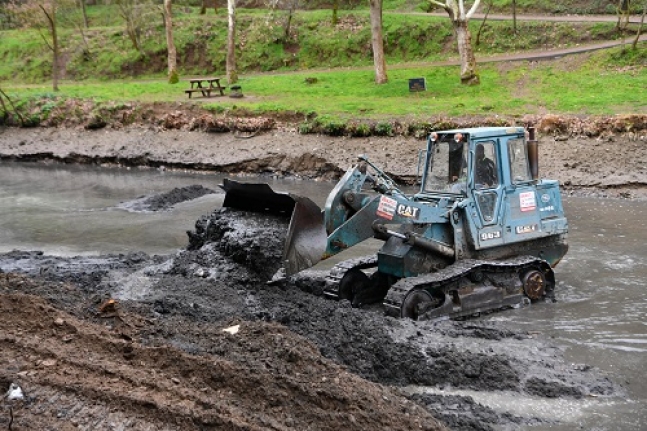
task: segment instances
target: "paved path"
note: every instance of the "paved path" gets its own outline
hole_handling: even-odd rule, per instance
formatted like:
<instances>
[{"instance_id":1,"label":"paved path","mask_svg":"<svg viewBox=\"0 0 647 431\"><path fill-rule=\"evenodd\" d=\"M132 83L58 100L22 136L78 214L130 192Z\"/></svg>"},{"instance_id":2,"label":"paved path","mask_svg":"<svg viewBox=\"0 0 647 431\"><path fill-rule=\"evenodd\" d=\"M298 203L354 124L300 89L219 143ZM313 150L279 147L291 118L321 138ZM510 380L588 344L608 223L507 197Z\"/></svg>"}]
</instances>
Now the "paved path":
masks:
<instances>
[{"instance_id":1,"label":"paved path","mask_svg":"<svg viewBox=\"0 0 647 431\"><path fill-rule=\"evenodd\" d=\"M611 22L615 23L618 19L616 15L565 15L517 14L517 21L539 21L562 22ZM487 20L502 21L507 20L512 21L512 15L496 14L488 14ZM448 17L447 13L435 13L411 12L412 15L422 15L446 18ZM631 15L628 20L632 24L639 24L641 19L641 15ZM477 13L470 19L477 20L484 20L485 14L481 13Z\"/></svg>"},{"instance_id":2,"label":"paved path","mask_svg":"<svg viewBox=\"0 0 647 431\"><path fill-rule=\"evenodd\" d=\"M524 51L517 54L508 53L484 57L479 55L476 59L477 63L484 63L510 61L532 61L554 59L569 55L611 48L623 45L631 45L635 37L635 33L623 39L579 45L572 48ZM540 21L563 22L617 22L617 16L613 15L561 15L557 16L547 15L517 15L517 21ZM439 66L460 65L460 61L455 59L436 62L424 62L425 65ZM489 14L487 20L512 20L512 15L494 14ZM447 18L447 13L433 13L411 12L410 15L421 15ZM632 15L629 23L640 24L641 16ZM389 65L390 69L413 66L412 62L400 65ZM472 19L480 20L484 19L484 14L476 13ZM638 40L642 43L647 42L647 34L643 34Z\"/></svg>"}]
</instances>

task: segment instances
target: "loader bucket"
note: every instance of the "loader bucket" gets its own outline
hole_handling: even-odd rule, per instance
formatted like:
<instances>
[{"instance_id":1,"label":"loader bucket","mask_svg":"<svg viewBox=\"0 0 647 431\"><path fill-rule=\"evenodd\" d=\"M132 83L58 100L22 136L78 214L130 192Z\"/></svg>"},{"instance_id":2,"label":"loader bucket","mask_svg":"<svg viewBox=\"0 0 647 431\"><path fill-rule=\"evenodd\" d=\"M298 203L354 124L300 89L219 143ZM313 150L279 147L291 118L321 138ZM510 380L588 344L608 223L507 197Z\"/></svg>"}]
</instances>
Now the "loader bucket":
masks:
<instances>
[{"instance_id":1,"label":"loader bucket","mask_svg":"<svg viewBox=\"0 0 647 431\"><path fill-rule=\"evenodd\" d=\"M322 210L309 198L291 194L274 192L268 184L260 183L240 183L225 178L221 187L227 192L222 206L241 210L264 213L268 213L291 218L287 233L282 258L285 275L289 276L311 267L321 260L327 246L327 236L324 223Z\"/></svg>"}]
</instances>

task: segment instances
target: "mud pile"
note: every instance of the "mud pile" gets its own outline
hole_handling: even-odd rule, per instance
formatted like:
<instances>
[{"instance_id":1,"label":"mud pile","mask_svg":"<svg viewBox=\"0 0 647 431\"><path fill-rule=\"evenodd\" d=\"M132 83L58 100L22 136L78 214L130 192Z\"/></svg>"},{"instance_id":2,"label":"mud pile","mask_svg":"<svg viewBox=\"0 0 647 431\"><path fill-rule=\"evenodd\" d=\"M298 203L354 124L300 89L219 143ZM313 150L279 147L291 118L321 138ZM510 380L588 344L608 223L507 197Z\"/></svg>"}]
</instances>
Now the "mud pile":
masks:
<instances>
[{"instance_id":1,"label":"mud pile","mask_svg":"<svg viewBox=\"0 0 647 431\"><path fill-rule=\"evenodd\" d=\"M131 430L218 429L234 430L313 429L329 430L346 429L442 430L441 426L420 407L388 388L366 382L321 357L315 346L276 324L244 323L235 331L210 333L215 345L223 347L220 355L191 355L173 347L147 347L132 339L133 329L153 325L138 316L122 311L114 325L98 325L82 321L49 305L42 299L24 294L0 293L0 325L4 328L0 341L0 359L4 365L0 374L0 387L8 387L10 382L17 382L25 392L25 399L11 402L13 429L127 429ZM30 281L3 277L0 283L4 290ZM8 424L8 417L3 417L0 423Z\"/></svg>"},{"instance_id":2,"label":"mud pile","mask_svg":"<svg viewBox=\"0 0 647 431\"><path fill-rule=\"evenodd\" d=\"M223 209L201 218L189 235L189 247L171 256L148 256L142 253L91 258L53 258L37 253L14 253L0 256L0 269L33 275L34 279L4 273L0 278L3 318L2 361L12 365L0 374L1 383L16 381L39 396L19 413L23 419L38 424L35 411L66 411L61 418L87 424L105 414L95 429L108 429L108 421L131 421L133 429L176 429L181 422L191 429L282 429L420 429L438 429L430 414L461 430L484 430L540 422L537 418L496 413L466 397L405 395L398 388L412 385L485 391L509 391L542 397L608 396L621 390L593 369L563 362L560 349L499 324L480 322L417 322L387 317L380 308L353 309L347 301L332 301L316 295L323 276L318 272L305 273L282 286L268 286L265 282L279 266L287 219ZM110 298L118 300L117 310L103 314L100 307ZM98 416L86 413L95 402ZM236 335L222 331L226 328L238 328ZM34 294L48 301L23 297Z\"/></svg>"},{"instance_id":3,"label":"mud pile","mask_svg":"<svg viewBox=\"0 0 647 431\"><path fill-rule=\"evenodd\" d=\"M175 188L168 192L164 193L146 196L142 196L133 201L123 202L118 205L119 208L137 212L142 211L162 211L170 209L176 204L198 198L208 194L218 193L219 192L200 185L192 185L184 187Z\"/></svg>"}]
</instances>

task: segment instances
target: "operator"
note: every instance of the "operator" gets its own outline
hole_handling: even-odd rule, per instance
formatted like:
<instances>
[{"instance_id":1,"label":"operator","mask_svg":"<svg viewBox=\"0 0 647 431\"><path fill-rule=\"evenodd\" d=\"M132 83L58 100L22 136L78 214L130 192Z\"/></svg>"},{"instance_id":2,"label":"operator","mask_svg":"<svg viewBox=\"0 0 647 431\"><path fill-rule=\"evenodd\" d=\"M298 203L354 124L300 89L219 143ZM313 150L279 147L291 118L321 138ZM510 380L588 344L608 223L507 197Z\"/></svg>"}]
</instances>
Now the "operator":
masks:
<instances>
[{"instance_id":1,"label":"operator","mask_svg":"<svg viewBox=\"0 0 647 431\"><path fill-rule=\"evenodd\" d=\"M464 168L466 164L463 154L463 149L465 141L462 133L456 133L454 136L454 140L449 143L449 177L451 183L455 182L462 176Z\"/></svg>"},{"instance_id":2,"label":"operator","mask_svg":"<svg viewBox=\"0 0 647 431\"><path fill-rule=\"evenodd\" d=\"M481 144L477 144L476 149L475 176L475 183L487 187L496 186L498 182L497 179L496 165L493 161L485 156L484 146Z\"/></svg>"}]
</instances>

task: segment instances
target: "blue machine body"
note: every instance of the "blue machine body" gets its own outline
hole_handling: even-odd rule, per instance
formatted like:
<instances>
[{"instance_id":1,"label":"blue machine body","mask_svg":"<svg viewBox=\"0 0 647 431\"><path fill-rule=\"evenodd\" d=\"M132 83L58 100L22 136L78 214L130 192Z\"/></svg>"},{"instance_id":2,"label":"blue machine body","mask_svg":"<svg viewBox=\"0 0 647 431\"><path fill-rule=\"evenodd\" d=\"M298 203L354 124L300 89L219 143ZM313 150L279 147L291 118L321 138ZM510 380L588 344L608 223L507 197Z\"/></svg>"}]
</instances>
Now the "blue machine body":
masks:
<instances>
[{"instance_id":1,"label":"blue machine body","mask_svg":"<svg viewBox=\"0 0 647 431\"><path fill-rule=\"evenodd\" d=\"M462 259L502 259L519 255L533 255L544 260L551 266L555 266L567 251L566 236L568 224L564 214L558 181L536 178L537 162L535 143L527 139L525 128L519 127L488 127L442 131L429 136L426 148L420 155L420 190L411 196L402 192L380 170L376 179L367 174L367 167L375 167L365 158L354 168L348 171L329 195L324 212L324 222L328 238L324 259L373 236L386 240L378 255L378 270L398 278L417 276ZM480 182L478 151L485 151L490 161L490 185ZM379 193L367 193L362 190L368 180ZM456 135L463 137L460 143L453 140ZM461 158L452 162L452 152Z\"/></svg>"}]
</instances>

